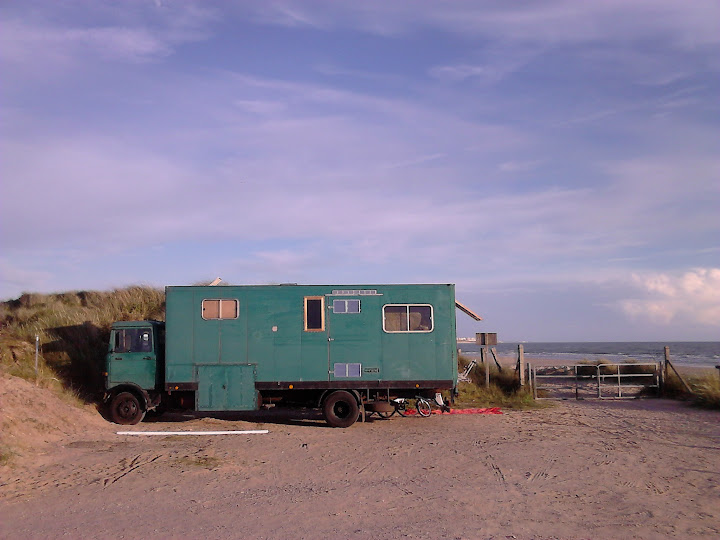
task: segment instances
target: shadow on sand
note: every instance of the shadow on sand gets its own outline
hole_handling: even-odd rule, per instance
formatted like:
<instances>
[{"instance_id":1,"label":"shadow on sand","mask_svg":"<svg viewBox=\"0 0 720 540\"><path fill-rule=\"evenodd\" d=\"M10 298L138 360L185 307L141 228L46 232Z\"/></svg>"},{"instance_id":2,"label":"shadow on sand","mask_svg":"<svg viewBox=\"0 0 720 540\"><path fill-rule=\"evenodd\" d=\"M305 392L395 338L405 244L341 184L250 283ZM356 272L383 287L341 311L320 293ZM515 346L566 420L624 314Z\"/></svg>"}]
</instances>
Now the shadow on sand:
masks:
<instances>
[{"instance_id":1,"label":"shadow on sand","mask_svg":"<svg viewBox=\"0 0 720 540\"><path fill-rule=\"evenodd\" d=\"M158 416L146 416L143 423L179 423L188 422L196 419L209 418L227 421L240 421L261 424L273 424L303 426L310 426L322 428L330 428L320 411L309 409L283 408L274 408L269 410L234 412L206 412L184 411L170 411ZM366 422L374 422L382 419L366 416Z\"/></svg>"}]
</instances>

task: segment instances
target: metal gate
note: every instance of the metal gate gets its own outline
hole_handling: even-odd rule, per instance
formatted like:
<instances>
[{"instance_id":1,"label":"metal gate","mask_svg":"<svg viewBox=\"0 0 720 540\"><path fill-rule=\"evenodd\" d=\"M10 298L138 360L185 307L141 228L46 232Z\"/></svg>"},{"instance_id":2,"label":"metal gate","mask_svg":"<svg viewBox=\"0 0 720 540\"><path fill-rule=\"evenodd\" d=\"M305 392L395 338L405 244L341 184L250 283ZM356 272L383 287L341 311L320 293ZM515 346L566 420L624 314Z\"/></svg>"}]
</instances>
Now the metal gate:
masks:
<instances>
[{"instance_id":1,"label":"metal gate","mask_svg":"<svg viewBox=\"0 0 720 540\"><path fill-rule=\"evenodd\" d=\"M535 399L616 399L644 397L650 394L659 395L662 371L660 363L623 363L621 364L582 364L562 366L537 366L529 364L528 369Z\"/></svg>"}]
</instances>

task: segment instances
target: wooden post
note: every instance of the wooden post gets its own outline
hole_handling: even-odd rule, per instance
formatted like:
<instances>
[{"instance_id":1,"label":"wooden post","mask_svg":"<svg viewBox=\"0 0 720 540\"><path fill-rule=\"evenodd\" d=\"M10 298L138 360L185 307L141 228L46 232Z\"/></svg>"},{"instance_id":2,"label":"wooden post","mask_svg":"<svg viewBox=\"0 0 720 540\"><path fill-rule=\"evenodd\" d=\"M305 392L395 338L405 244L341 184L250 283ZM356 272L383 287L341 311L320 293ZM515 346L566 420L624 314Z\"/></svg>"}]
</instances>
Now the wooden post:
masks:
<instances>
[{"instance_id":1,"label":"wooden post","mask_svg":"<svg viewBox=\"0 0 720 540\"><path fill-rule=\"evenodd\" d=\"M664 346L665 367L665 371L667 376L667 368L668 366L672 368L678 378L681 382L685 389L688 393L692 394L694 393L688 384L683 378L674 366L670 360L670 350L669 346Z\"/></svg>"},{"instance_id":2,"label":"wooden post","mask_svg":"<svg viewBox=\"0 0 720 540\"><path fill-rule=\"evenodd\" d=\"M536 377L535 376L536 374L534 369L533 368L532 364L528 363L528 381L532 388L533 394L533 399L537 399Z\"/></svg>"},{"instance_id":3,"label":"wooden post","mask_svg":"<svg viewBox=\"0 0 720 540\"><path fill-rule=\"evenodd\" d=\"M498 368L499 372L502 372L502 367L498 360L496 355L496 351L495 347L491 347L490 350L491 353L494 359L495 363Z\"/></svg>"},{"instance_id":4,"label":"wooden post","mask_svg":"<svg viewBox=\"0 0 720 540\"><path fill-rule=\"evenodd\" d=\"M490 372L489 359L488 354L487 347L483 347L481 350L484 352L483 356L484 360L485 374L485 384L486 388L489 388L490 384Z\"/></svg>"},{"instance_id":5,"label":"wooden post","mask_svg":"<svg viewBox=\"0 0 720 540\"><path fill-rule=\"evenodd\" d=\"M38 369L39 347L39 335L35 335L35 364L34 364L36 379L36 385L38 384L38 380L39 376Z\"/></svg>"},{"instance_id":6,"label":"wooden post","mask_svg":"<svg viewBox=\"0 0 720 540\"><path fill-rule=\"evenodd\" d=\"M518 353L519 375L519 382L521 387L525 385L525 368L524 351L524 347L521 343L518 346Z\"/></svg>"}]
</instances>

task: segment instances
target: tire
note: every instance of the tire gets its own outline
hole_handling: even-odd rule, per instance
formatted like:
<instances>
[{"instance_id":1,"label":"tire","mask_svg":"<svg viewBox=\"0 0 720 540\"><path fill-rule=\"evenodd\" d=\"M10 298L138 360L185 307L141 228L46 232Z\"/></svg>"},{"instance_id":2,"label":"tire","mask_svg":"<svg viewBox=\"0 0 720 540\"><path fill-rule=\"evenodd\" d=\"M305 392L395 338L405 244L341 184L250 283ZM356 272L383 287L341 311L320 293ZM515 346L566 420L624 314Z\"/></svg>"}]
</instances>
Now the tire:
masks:
<instances>
[{"instance_id":1,"label":"tire","mask_svg":"<svg viewBox=\"0 0 720 540\"><path fill-rule=\"evenodd\" d=\"M128 392L119 392L112 400L110 404L110 416L113 422L122 425L135 425L142 421L145 415L143 408L140 401L135 394Z\"/></svg>"},{"instance_id":2,"label":"tire","mask_svg":"<svg viewBox=\"0 0 720 540\"><path fill-rule=\"evenodd\" d=\"M406 402L401 402L403 403L398 404L396 410L399 415L404 417L408 416L407 407L407 406Z\"/></svg>"},{"instance_id":3,"label":"tire","mask_svg":"<svg viewBox=\"0 0 720 540\"><path fill-rule=\"evenodd\" d=\"M419 415L423 417L429 417L431 414L431 406L429 402L424 399L418 399L416 403L416 408Z\"/></svg>"},{"instance_id":4,"label":"tire","mask_svg":"<svg viewBox=\"0 0 720 540\"><path fill-rule=\"evenodd\" d=\"M335 391L328 396L323 404L323 414L326 421L330 426L344 428L349 427L357 421L359 414L359 407L356 398L350 393L346 391Z\"/></svg>"}]
</instances>

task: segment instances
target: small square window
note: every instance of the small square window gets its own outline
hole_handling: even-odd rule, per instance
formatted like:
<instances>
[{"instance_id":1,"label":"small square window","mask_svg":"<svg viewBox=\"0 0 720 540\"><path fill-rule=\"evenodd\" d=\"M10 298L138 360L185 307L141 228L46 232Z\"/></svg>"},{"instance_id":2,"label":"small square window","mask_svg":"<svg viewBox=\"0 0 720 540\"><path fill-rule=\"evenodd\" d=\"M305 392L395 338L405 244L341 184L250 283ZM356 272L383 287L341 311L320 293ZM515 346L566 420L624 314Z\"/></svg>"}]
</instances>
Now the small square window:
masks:
<instances>
[{"instance_id":1,"label":"small square window","mask_svg":"<svg viewBox=\"0 0 720 540\"><path fill-rule=\"evenodd\" d=\"M333 373L335 378L360 378L361 376L362 368L360 363L334 363Z\"/></svg>"},{"instance_id":2,"label":"small square window","mask_svg":"<svg viewBox=\"0 0 720 540\"><path fill-rule=\"evenodd\" d=\"M239 311L238 308L238 299L204 299L202 302L202 318L208 320L231 319L237 319Z\"/></svg>"},{"instance_id":3,"label":"small square window","mask_svg":"<svg viewBox=\"0 0 720 540\"><path fill-rule=\"evenodd\" d=\"M356 299L347 300L343 299L334 299L333 302L333 312L337 314L340 313L360 313L360 300Z\"/></svg>"}]
</instances>

